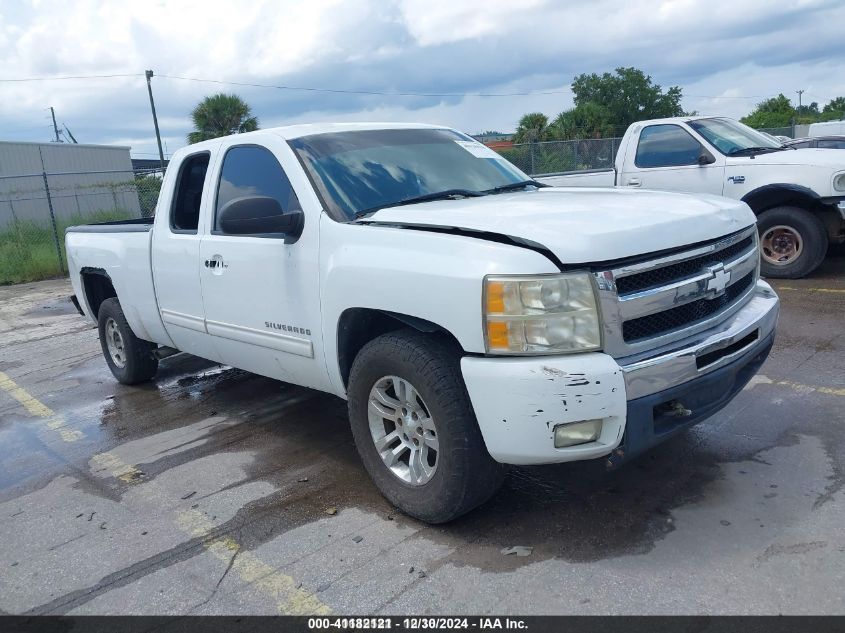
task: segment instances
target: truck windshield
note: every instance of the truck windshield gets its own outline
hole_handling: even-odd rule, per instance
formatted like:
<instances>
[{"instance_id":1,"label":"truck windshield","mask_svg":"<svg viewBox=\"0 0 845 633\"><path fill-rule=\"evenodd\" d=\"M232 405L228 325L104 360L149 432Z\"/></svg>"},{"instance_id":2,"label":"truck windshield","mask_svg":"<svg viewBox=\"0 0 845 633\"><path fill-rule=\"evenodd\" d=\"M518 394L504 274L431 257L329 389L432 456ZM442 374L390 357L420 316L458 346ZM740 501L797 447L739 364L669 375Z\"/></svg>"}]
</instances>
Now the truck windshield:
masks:
<instances>
[{"instance_id":1,"label":"truck windshield","mask_svg":"<svg viewBox=\"0 0 845 633\"><path fill-rule=\"evenodd\" d=\"M729 156L734 156L758 152L783 150L783 146L775 140L741 123L730 119L720 118L691 120L688 125L702 136L720 152Z\"/></svg>"},{"instance_id":2,"label":"truck windshield","mask_svg":"<svg viewBox=\"0 0 845 633\"><path fill-rule=\"evenodd\" d=\"M498 154L470 137L449 129L383 129L316 134L291 140L290 144L300 159L330 214L337 220L345 221L367 212L395 205L417 198L437 199L442 192L445 198L506 189L529 180L526 175Z\"/></svg>"}]
</instances>

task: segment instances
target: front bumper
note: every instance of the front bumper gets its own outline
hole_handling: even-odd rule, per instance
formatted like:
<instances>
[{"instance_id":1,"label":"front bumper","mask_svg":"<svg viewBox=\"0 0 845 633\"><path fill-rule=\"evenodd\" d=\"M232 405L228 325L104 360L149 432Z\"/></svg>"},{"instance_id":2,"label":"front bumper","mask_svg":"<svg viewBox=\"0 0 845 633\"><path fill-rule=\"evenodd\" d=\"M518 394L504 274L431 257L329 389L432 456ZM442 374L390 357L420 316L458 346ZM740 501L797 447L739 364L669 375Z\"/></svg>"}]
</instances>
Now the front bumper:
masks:
<instances>
[{"instance_id":1,"label":"front bumper","mask_svg":"<svg viewBox=\"0 0 845 633\"><path fill-rule=\"evenodd\" d=\"M614 464L641 452L719 411L738 393L764 361L772 345L779 306L778 298L769 285L759 280L753 298L730 319L686 342L681 349L626 365L601 352L561 356L512 358L466 357L460 362L464 378L488 452L499 462L514 464L541 464L591 459L610 455ZM602 433L596 441L567 448L554 448L554 429L557 425L602 418Z\"/></svg>"}]
</instances>

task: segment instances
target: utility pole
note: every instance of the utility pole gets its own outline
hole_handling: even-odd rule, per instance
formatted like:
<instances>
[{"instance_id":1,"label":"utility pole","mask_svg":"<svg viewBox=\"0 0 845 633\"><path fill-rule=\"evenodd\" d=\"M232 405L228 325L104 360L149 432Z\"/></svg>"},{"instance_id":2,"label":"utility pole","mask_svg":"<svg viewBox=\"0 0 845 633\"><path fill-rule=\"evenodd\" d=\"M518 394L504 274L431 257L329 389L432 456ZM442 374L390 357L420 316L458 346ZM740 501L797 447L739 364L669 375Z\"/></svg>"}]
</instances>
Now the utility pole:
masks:
<instances>
[{"instance_id":1,"label":"utility pole","mask_svg":"<svg viewBox=\"0 0 845 633\"><path fill-rule=\"evenodd\" d=\"M799 116L801 114L802 106L802 96L805 91L806 90L801 89L796 91L799 97L799 103L798 112Z\"/></svg>"},{"instance_id":2,"label":"utility pole","mask_svg":"<svg viewBox=\"0 0 845 633\"><path fill-rule=\"evenodd\" d=\"M153 70L146 70L145 73L147 85L153 120L160 159L160 165L163 173L165 169L165 165L161 139L153 96L151 85L151 79L154 75Z\"/></svg>"},{"instance_id":3,"label":"utility pole","mask_svg":"<svg viewBox=\"0 0 845 633\"><path fill-rule=\"evenodd\" d=\"M54 109L51 105L49 108L51 112L52 120L54 129L55 137L55 142L62 142L59 135L59 130L57 126Z\"/></svg>"}]
</instances>

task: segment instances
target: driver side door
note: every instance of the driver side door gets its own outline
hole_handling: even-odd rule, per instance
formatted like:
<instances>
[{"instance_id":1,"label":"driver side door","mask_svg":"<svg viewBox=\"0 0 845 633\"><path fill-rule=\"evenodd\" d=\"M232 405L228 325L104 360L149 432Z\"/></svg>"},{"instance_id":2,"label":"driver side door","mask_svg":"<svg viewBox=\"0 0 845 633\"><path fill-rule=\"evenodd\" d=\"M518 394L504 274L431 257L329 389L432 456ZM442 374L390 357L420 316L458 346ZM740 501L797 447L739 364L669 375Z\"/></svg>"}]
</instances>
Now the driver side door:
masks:
<instances>
[{"instance_id":1,"label":"driver side door","mask_svg":"<svg viewBox=\"0 0 845 633\"><path fill-rule=\"evenodd\" d=\"M630 161L620 179L621 186L672 191L722 195L725 169L725 157L718 153L713 153L681 126L676 124L658 124L644 127L640 132L632 166ZM715 161L708 164L700 164L699 157L703 155L707 156Z\"/></svg>"},{"instance_id":2,"label":"driver side door","mask_svg":"<svg viewBox=\"0 0 845 633\"><path fill-rule=\"evenodd\" d=\"M213 192L207 233L202 239L199 265L207 329L225 363L252 372L291 383L318 388L329 388L320 325L317 210L301 208L305 178L290 148L280 139L276 145L232 144L223 148L224 154L212 179ZM227 232L225 223L220 222L221 209L233 202L248 197L273 198L284 214L305 212L304 227L295 236L274 232L243 234ZM298 195L289 173L297 178L302 192Z\"/></svg>"}]
</instances>

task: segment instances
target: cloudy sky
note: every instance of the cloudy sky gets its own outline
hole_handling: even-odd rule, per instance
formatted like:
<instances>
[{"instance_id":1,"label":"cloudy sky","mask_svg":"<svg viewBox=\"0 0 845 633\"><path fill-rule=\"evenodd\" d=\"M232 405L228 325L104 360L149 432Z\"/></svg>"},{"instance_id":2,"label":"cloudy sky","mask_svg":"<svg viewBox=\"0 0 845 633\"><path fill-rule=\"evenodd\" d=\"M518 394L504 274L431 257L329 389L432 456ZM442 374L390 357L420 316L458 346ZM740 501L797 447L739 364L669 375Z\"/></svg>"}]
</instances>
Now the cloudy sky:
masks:
<instances>
[{"instance_id":1,"label":"cloudy sky","mask_svg":"<svg viewBox=\"0 0 845 633\"><path fill-rule=\"evenodd\" d=\"M552 116L573 105L569 85L576 73L606 71L622 65L639 67L664 86L682 86L685 110L740 117L762 99L782 92L797 101L796 89L804 89L804 102L823 102L845 93L845 0L583 0L570 2L547 0L255 0L225 3L214 0L96 1L0 0L0 100L0 140L48 141L52 134L48 106L55 106L59 122L67 125L79 142L131 145L135 157L152 157L156 150L143 70L154 69L153 87L163 137L169 153L180 147L191 128L188 112L204 96L218 91L235 92L251 104L263 127L307 121L346 120L405 120L444 123L474 134L484 130L512 131L522 113L539 110ZM288 90L186 80L175 77L335 90L340 92ZM5 80L94 75L131 75L120 77L34 81ZM357 94L341 91L363 91L389 94Z\"/></svg>"}]
</instances>

